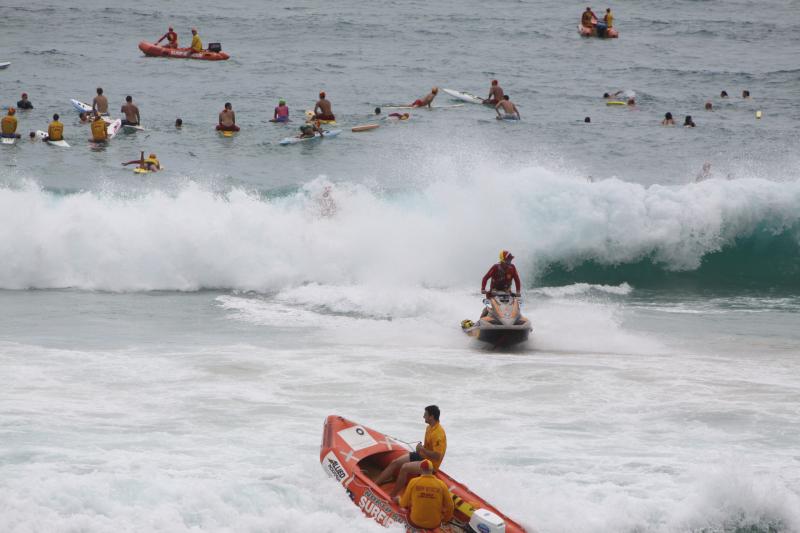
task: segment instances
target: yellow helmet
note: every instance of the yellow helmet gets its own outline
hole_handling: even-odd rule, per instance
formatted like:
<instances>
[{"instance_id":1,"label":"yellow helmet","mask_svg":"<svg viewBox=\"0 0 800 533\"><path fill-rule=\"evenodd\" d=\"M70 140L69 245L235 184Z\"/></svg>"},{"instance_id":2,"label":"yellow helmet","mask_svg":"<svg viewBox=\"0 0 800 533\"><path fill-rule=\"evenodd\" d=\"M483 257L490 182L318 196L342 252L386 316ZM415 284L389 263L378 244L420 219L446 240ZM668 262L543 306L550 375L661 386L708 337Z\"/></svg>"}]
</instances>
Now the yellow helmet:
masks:
<instances>
[{"instance_id":1,"label":"yellow helmet","mask_svg":"<svg viewBox=\"0 0 800 533\"><path fill-rule=\"evenodd\" d=\"M510 262L514 257L509 251L505 250L501 250L499 254L499 260L502 262Z\"/></svg>"}]
</instances>

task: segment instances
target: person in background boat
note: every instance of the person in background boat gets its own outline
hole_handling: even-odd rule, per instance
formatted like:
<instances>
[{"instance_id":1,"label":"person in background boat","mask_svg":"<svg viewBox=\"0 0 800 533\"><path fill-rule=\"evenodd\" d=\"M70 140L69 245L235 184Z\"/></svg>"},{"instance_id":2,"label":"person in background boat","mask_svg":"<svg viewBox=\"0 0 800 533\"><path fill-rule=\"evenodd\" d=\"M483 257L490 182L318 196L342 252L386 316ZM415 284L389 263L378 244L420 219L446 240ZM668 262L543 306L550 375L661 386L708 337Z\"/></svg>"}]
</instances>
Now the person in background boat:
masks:
<instances>
[{"instance_id":1,"label":"person in background boat","mask_svg":"<svg viewBox=\"0 0 800 533\"><path fill-rule=\"evenodd\" d=\"M390 463L376 479L375 483L379 486L388 482L397 474L397 478L391 496L396 501L400 500L398 495L404 491L408 478L421 474L420 463L427 458L432 464L434 472L438 469L445 455L447 444L445 431L439 423L440 409L435 405L430 405L425 408L423 418L427 425L423 443L418 443L415 451L401 456Z\"/></svg>"},{"instance_id":2,"label":"person in background boat","mask_svg":"<svg viewBox=\"0 0 800 533\"><path fill-rule=\"evenodd\" d=\"M289 121L289 109L284 99L280 99L278 105L274 109L274 115L270 122L284 123Z\"/></svg>"},{"instance_id":3,"label":"person in background boat","mask_svg":"<svg viewBox=\"0 0 800 533\"><path fill-rule=\"evenodd\" d=\"M607 8L606 12L603 18L603 20L607 27L607 29L611 29L613 27L613 23L614 17L612 13L610 8Z\"/></svg>"},{"instance_id":4,"label":"person in background boat","mask_svg":"<svg viewBox=\"0 0 800 533\"><path fill-rule=\"evenodd\" d=\"M502 100L496 104L495 109L499 118L505 118L516 117L517 120L521 119L519 112L515 105L510 100L509 95L504 95ZM501 108L503 110L503 114L499 113Z\"/></svg>"},{"instance_id":5,"label":"person in background boat","mask_svg":"<svg viewBox=\"0 0 800 533\"><path fill-rule=\"evenodd\" d=\"M28 97L27 93L22 92L21 96L21 100L17 101L17 108L23 110L30 110L34 108Z\"/></svg>"},{"instance_id":6,"label":"person in background boat","mask_svg":"<svg viewBox=\"0 0 800 533\"><path fill-rule=\"evenodd\" d=\"M666 126L674 126L675 124L673 116L671 112L666 112L665 115L664 119L661 121L661 125Z\"/></svg>"},{"instance_id":7,"label":"person in background boat","mask_svg":"<svg viewBox=\"0 0 800 533\"><path fill-rule=\"evenodd\" d=\"M503 100L504 93L503 89L499 85L498 80L492 80L490 89L488 97L482 103L487 104L495 105L499 103Z\"/></svg>"},{"instance_id":8,"label":"person in background boat","mask_svg":"<svg viewBox=\"0 0 800 533\"><path fill-rule=\"evenodd\" d=\"M127 125L130 126L136 126L140 125L140 116L138 107L134 103L133 105L132 97L129 95L125 97L126 103L121 107L121 111L126 117L121 121L123 126Z\"/></svg>"},{"instance_id":9,"label":"person in background boat","mask_svg":"<svg viewBox=\"0 0 800 533\"><path fill-rule=\"evenodd\" d=\"M48 131L47 136L43 139L46 141L63 141L63 135L64 125L60 122L60 118L58 114L54 114L52 118L52 122L48 125Z\"/></svg>"},{"instance_id":10,"label":"person in background boat","mask_svg":"<svg viewBox=\"0 0 800 533\"><path fill-rule=\"evenodd\" d=\"M106 122L104 121L102 117L99 113L95 112L93 116L93 120L91 124L92 142L106 142L108 137L107 128Z\"/></svg>"},{"instance_id":11,"label":"person in background boat","mask_svg":"<svg viewBox=\"0 0 800 533\"><path fill-rule=\"evenodd\" d=\"M13 106L8 108L7 115L0 120L0 132L3 137L20 139L20 134L16 133L18 122L16 115L16 110Z\"/></svg>"},{"instance_id":12,"label":"person in background boat","mask_svg":"<svg viewBox=\"0 0 800 533\"><path fill-rule=\"evenodd\" d=\"M203 48L201 39L196 28L192 28L191 31L192 35L192 39L190 47L190 53L199 53L203 52Z\"/></svg>"},{"instance_id":13,"label":"person in background boat","mask_svg":"<svg viewBox=\"0 0 800 533\"><path fill-rule=\"evenodd\" d=\"M89 115L85 112L80 112L79 115L79 120L81 123L85 123L89 122Z\"/></svg>"},{"instance_id":14,"label":"person in background boat","mask_svg":"<svg viewBox=\"0 0 800 533\"><path fill-rule=\"evenodd\" d=\"M319 100L315 104L313 118L318 120L333 121L336 119L332 111L332 105L330 101L326 99L326 93L322 90L319 94Z\"/></svg>"},{"instance_id":15,"label":"person in background boat","mask_svg":"<svg viewBox=\"0 0 800 533\"><path fill-rule=\"evenodd\" d=\"M93 100L92 111L100 114L108 116L108 101L106 96L104 96L102 88L98 87L96 90L96 95Z\"/></svg>"},{"instance_id":16,"label":"person in background boat","mask_svg":"<svg viewBox=\"0 0 800 533\"><path fill-rule=\"evenodd\" d=\"M626 103L628 107L630 107L632 108L636 106L636 102L634 98L629 98Z\"/></svg>"},{"instance_id":17,"label":"person in background boat","mask_svg":"<svg viewBox=\"0 0 800 533\"><path fill-rule=\"evenodd\" d=\"M515 297L520 295L521 282L519 276L515 267L512 263L514 256L506 250L502 250L499 254L499 262L492 266L482 279L481 288L481 293L486 295L491 298L494 292L501 291L510 291L512 281L514 282L516 289ZM486 292L486 283L491 280L490 288Z\"/></svg>"},{"instance_id":18,"label":"person in background boat","mask_svg":"<svg viewBox=\"0 0 800 533\"><path fill-rule=\"evenodd\" d=\"M183 122L181 118L176 118L175 124L175 128L177 129L181 129L182 127Z\"/></svg>"},{"instance_id":19,"label":"person in background boat","mask_svg":"<svg viewBox=\"0 0 800 533\"><path fill-rule=\"evenodd\" d=\"M232 104L227 101L224 105L224 109L219 113L218 122L216 129L218 131L230 131L237 132L241 130L235 123L235 114L232 108Z\"/></svg>"},{"instance_id":20,"label":"person in background boat","mask_svg":"<svg viewBox=\"0 0 800 533\"><path fill-rule=\"evenodd\" d=\"M727 91L723 90L722 90L720 94L720 97L723 98L728 98L728 94Z\"/></svg>"},{"instance_id":21,"label":"person in background boat","mask_svg":"<svg viewBox=\"0 0 800 533\"><path fill-rule=\"evenodd\" d=\"M426 459L420 462L420 476L411 480L405 490L399 503L400 507L409 509L408 523L413 527L423 529L434 529L451 520L454 512L454 503L453 498L447 486L440 480L433 475L433 466L430 460Z\"/></svg>"},{"instance_id":22,"label":"person in background boat","mask_svg":"<svg viewBox=\"0 0 800 533\"><path fill-rule=\"evenodd\" d=\"M438 93L438 87L433 87L430 93L425 96L424 98L415 100L410 106L415 108L422 107L426 106L430 108L433 101Z\"/></svg>"},{"instance_id":23,"label":"person in background boat","mask_svg":"<svg viewBox=\"0 0 800 533\"><path fill-rule=\"evenodd\" d=\"M144 152L141 152L140 159L134 160L127 162L121 164L125 166L132 164L137 164L139 168L153 172L159 171L161 169L159 161L155 153L151 153L146 159L144 156Z\"/></svg>"},{"instance_id":24,"label":"person in background boat","mask_svg":"<svg viewBox=\"0 0 800 533\"><path fill-rule=\"evenodd\" d=\"M581 19L581 25L587 28L592 29L595 25L598 19L591 9L591 7L587 7L583 13Z\"/></svg>"},{"instance_id":25,"label":"person in background boat","mask_svg":"<svg viewBox=\"0 0 800 533\"><path fill-rule=\"evenodd\" d=\"M165 39L167 39L167 43L165 43L164 47L169 48L178 48L178 34L174 31L172 27L169 27L167 32L160 38L154 44L158 44Z\"/></svg>"},{"instance_id":26,"label":"person in background boat","mask_svg":"<svg viewBox=\"0 0 800 533\"><path fill-rule=\"evenodd\" d=\"M694 122L693 121L692 117L687 115L685 118L685 121L683 125L685 127L689 127L693 128L696 126Z\"/></svg>"}]
</instances>

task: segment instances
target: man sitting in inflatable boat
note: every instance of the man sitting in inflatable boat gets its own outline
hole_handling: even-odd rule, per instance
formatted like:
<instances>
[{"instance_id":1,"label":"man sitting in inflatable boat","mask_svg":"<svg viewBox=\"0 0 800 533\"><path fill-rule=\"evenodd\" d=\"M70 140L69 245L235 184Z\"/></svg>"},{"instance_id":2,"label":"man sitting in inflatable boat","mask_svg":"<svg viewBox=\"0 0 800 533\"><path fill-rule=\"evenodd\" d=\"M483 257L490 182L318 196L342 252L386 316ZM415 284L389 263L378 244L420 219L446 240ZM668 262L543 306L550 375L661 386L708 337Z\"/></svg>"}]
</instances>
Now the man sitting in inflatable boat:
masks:
<instances>
[{"instance_id":1,"label":"man sitting in inflatable boat","mask_svg":"<svg viewBox=\"0 0 800 533\"><path fill-rule=\"evenodd\" d=\"M521 284L519 276L515 267L511 262L514 257L510 252L503 250L499 253L500 262L492 266L483 278L481 286L481 293L486 295L491 298L493 292L500 291L510 291L511 281L513 280L516 290L515 296L519 297ZM491 279L490 288L488 292L484 289L487 283Z\"/></svg>"}]
</instances>

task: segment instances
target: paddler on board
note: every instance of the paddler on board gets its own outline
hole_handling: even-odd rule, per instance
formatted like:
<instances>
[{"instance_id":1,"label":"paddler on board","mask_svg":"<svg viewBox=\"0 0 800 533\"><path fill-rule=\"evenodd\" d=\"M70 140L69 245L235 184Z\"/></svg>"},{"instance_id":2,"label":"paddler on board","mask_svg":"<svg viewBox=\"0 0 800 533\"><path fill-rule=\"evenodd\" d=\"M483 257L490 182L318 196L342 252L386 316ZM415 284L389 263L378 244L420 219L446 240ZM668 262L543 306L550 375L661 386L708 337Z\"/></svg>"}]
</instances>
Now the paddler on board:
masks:
<instances>
[{"instance_id":1,"label":"paddler on board","mask_svg":"<svg viewBox=\"0 0 800 533\"><path fill-rule=\"evenodd\" d=\"M138 168L152 172L156 172L161 170L160 163L155 153L151 153L146 159L144 156L144 152L142 151L139 159L126 162L122 163L123 166L134 164L138 164Z\"/></svg>"},{"instance_id":2,"label":"paddler on board","mask_svg":"<svg viewBox=\"0 0 800 533\"><path fill-rule=\"evenodd\" d=\"M285 100L281 98L278 104L274 109L274 115L270 122L281 123L289 122L289 109L287 105Z\"/></svg>"},{"instance_id":3,"label":"paddler on board","mask_svg":"<svg viewBox=\"0 0 800 533\"><path fill-rule=\"evenodd\" d=\"M168 42L163 46L166 48L178 48L178 36L173 27L169 27L167 32L154 43L157 45L166 38Z\"/></svg>"},{"instance_id":4,"label":"paddler on board","mask_svg":"<svg viewBox=\"0 0 800 533\"><path fill-rule=\"evenodd\" d=\"M315 104L313 118L317 120L334 121L335 117L332 111L332 105L330 101L326 99L326 94L324 90L319 93L319 100Z\"/></svg>"},{"instance_id":5,"label":"paddler on board","mask_svg":"<svg viewBox=\"0 0 800 533\"><path fill-rule=\"evenodd\" d=\"M107 124L99 113L95 112L93 118L91 125L91 129L92 137L91 141L97 143L103 143L107 142L108 137L107 128Z\"/></svg>"},{"instance_id":6,"label":"paddler on board","mask_svg":"<svg viewBox=\"0 0 800 533\"><path fill-rule=\"evenodd\" d=\"M431 108L432 103L438 93L438 87L433 87L430 92L424 98L415 100L410 106L415 108L420 107L426 107Z\"/></svg>"},{"instance_id":7,"label":"paddler on board","mask_svg":"<svg viewBox=\"0 0 800 533\"><path fill-rule=\"evenodd\" d=\"M52 118L53 119L48 126L48 131L47 135L42 139L45 141L63 141L63 135L64 125L60 122L60 118L58 114L54 114Z\"/></svg>"},{"instance_id":8,"label":"paddler on board","mask_svg":"<svg viewBox=\"0 0 800 533\"><path fill-rule=\"evenodd\" d=\"M421 474L421 462L427 459L432 463L433 473L438 469L445 455L447 444L445 431L439 423L440 409L435 404L425 407L423 418L428 427L426 429L423 443L418 443L415 451L397 458L388 465L375 480L376 485L380 486L388 482L397 474L397 479L390 495L396 502L400 500L399 496L404 490L409 477Z\"/></svg>"},{"instance_id":9,"label":"paddler on board","mask_svg":"<svg viewBox=\"0 0 800 533\"><path fill-rule=\"evenodd\" d=\"M316 133L319 133L320 137L324 136L324 132L321 128L320 122L315 120L304 124L300 126L300 133L296 138L312 138L316 136Z\"/></svg>"},{"instance_id":10,"label":"paddler on board","mask_svg":"<svg viewBox=\"0 0 800 533\"><path fill-rule=\"evenodd\" d=\"M398 504L403 508L409 509L408 522L410 526L422 529L434 529L451 520L454 512L454 503L453 498L447 486L440 480L433 475L433 466L430 460L426 459L420 462L420 476L410 480Z\"/></svg>"},{"instance_id":11,"label":"paddler on board","mask_svg":"<svg viewBox=\"0 0 800 533\"><path fill-rule=\"evenodd\" d=\"M106 96L104 96L102 88L98 87L96 90L96 95L93 99L92 111L102 115L108 116L108 100Z\"/></svg>"},{"instance_id":12,"label":"paddler on board","mask_svg":"<svg viewBox=\"0 0 800 533\"><path fill-rule=\"evenodd\" d=\"M16 109L13 107L9 107L7 111L7 115L0 120L0 130L2 137L19 139L21 134L16 133L18 122L16 115Z\"/></svg>"},{"instance_id":13,"label":"paddler on board","mask_svg":"<svg viewBox=\"0 0 800 533\"><path fill-rule=\"evenodd\" d=\"M232 108L232 104L229 102L225 102L223 111L220 112L218 118L218 124L216 127L216 131L226 131L237 132L241 130L235 123L235 114Z\"/></svg>"},{"instance_id":14,"label":"paddler on board","mask_svg":"<svg viewBox=\"0 0 800 533\"><path fill-rule=\"evenodd\" d=\"M495 79L496 80L492 80L491 85L487 99L483 99L483 103L489 105L495 105L503 100L504 93L503 89L499 86L499 82Z\"/></svg>"},{"instance_id":15,"label":"paddler on board","mask_svg":"<svg viewBox=\"0 0 800 533\"><path fill-rule=\"evenodd\" d=\"M497 119L505 119L514 118L517 120L521 119L519 112L514 103L511 103L509 95L504 95L502 100L496 104L495 109L497 113ZM502 115L500 111L502 109L503 113Z\"/></svg>"},{"instance_id":16,"label":"paddler on board","mask_svg":"<svg viewBox=\"0 0 800 533\"><path fill-rule=\"evenodd\" d=\"M125 97L126 103L122 106L120 111L124 114L125 118L120 122L124 126L140 126L140 115L138 107L133 102L132 97L129 95Z\"/></svg>"}]
</instances>

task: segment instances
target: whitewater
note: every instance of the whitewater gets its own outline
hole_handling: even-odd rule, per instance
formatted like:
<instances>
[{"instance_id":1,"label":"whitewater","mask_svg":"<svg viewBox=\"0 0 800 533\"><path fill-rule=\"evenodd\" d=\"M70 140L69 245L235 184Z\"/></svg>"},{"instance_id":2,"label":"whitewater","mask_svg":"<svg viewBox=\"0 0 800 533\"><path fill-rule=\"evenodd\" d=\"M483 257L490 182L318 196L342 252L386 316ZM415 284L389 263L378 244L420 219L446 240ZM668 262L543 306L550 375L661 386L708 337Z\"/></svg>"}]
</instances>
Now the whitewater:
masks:
<instances>
[{"instance_id":1,"label":"whitewater","mask_svg":"<svg viewBox=\"0 0 800 533\"><path fill-rule=\"evenodd\" d=\"M269 2L193 5L191 14L154 0L129 5L115 0L100 6L74 1L9 5L0 34L2 106L13 105L24 90L36 107L18 114L23 140L0 150L0 531L14 533L400 532L370 521L320 466L323 421L334 413L411 443L423 438L423 407L439 404L449 444L442 468L533 533L764 533L800 531L800 327L800 165L797 127L796 4L782 0L611 4L621 34L616 40L581 39L576 32L581 6L535 0L484 5L477 2ZM502 249L511 250L523 281L522 310L534 326L528 343L502 350L481 345L463 335L459 324L481 313L480 280ZM412 111L410 120L394 124L375 118L374 107L410 102L437 86L483 94L496 78L520 109L521 122L498 121L483 105ZM113 115L129 93L140 108L145 132L118 135L107 147L91 149L68 99L88 100L103 86ZM299 126L267 123L279 98L286 98L294 120L312 106L320 89L327 91L343 134L321 142L279 146ZM232 59L217 64L141 57L137 43L158 38L172 24L183 41L195 25L206 43L220 41ZM45 129L54 112L61 115L70 150L27 140L27 131ZM212 130L225 101L232 101L242 132L227 140ZM155 151L167 170L139 177L119 163ZM606 105L601 94L621 90L636 94L637 109ZM661 128L664 113L693 116L697 128ZM377 130L352 134L351 126L380 121ZM454 104L440 94L435 105Z\"/></svg>"}]
</instances>

